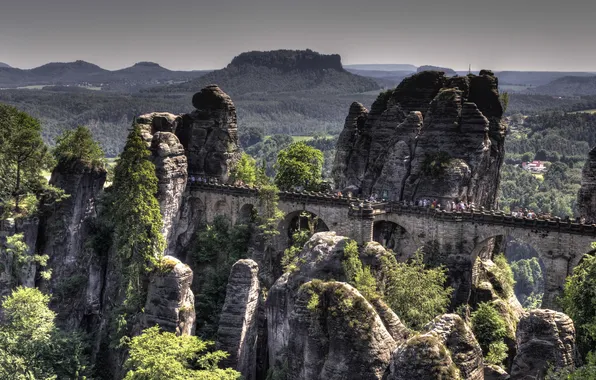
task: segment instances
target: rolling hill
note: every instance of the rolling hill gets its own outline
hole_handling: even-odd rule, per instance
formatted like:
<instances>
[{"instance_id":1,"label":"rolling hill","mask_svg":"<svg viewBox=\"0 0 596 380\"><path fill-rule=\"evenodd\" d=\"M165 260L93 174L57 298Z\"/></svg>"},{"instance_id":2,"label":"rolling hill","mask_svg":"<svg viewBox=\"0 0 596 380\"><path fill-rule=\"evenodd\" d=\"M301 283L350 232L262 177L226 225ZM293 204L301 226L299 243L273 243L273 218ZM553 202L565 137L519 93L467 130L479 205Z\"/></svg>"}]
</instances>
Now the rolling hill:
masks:
<instances>
[{"instance_id":1,"label":"rolling hill","mask_svg":"<svg viewBox=\"0 0 596 380\"><path fill-rule=\"evenodd\" d=\"M553 81L545 85L539 86L534 89L536 93L555 96L585 96L596 95L596 75L593 76L567 76L553 80Z\"/></svg>"}]
</instances>

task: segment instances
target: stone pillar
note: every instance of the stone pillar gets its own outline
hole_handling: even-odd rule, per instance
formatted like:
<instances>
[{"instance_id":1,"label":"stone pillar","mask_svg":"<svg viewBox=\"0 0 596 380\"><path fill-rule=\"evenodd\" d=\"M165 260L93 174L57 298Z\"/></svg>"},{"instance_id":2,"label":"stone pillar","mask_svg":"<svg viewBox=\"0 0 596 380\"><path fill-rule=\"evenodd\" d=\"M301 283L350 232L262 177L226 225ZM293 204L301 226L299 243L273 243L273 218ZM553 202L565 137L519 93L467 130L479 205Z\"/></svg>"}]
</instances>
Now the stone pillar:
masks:
<instances>
[{"instance_id":1,"label":"stone pillar","mask_svg":"<svg viewBox=\"0 0 596 380\"><path fill-rule=\"evenodd\" d=\"M552 258L544 258L543 256L542 260L544 264L544 294L541 308L559 310L556 301L563 291L568 269L568 262L564 257Z\"/></svg>"},{"instance_id":2,"label":"stone pillar","mask_svg":"<svg viewBox=\"0 0 596 380\"><path fill-rule=\"evenodd\" d=\"M258 315L260 288L258 277L258 265L254 260L244 259L235 263L231 270L228 282L225 301L220 318L216 347L229 353L229 357L221 361L223 366L233 368L239 371L245 380L256 380L257 357Z\"/></svg>"}]
</instances>

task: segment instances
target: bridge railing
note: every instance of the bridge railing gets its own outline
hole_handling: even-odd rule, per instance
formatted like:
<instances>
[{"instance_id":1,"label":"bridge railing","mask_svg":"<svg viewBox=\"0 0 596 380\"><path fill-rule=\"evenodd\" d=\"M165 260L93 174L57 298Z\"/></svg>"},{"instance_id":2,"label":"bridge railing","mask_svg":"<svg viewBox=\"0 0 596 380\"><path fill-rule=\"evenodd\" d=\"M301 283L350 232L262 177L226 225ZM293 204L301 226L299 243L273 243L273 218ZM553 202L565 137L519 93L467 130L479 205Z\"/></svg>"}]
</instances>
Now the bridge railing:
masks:
<instances>
[{"instance_id":1,"label":"bridge railing","mask_svg":"<svg viewBox=\"0 0 596 380\"><path fill-rule=\"evenodd\" d=\"M596 225L577 223L570 220L564 221L559 218L543 219L537 218L515 217L500 211L483 211L477 210L455 211L450 211L435 209L428 207L409 205L397 202L391 202L391 213L402 214L413 214L433 218L454 221L465 221L507 226L513 226L521 228L548 230L564 230L565 232L586 235L596 235Z\"/></svg>"}]
</instances>

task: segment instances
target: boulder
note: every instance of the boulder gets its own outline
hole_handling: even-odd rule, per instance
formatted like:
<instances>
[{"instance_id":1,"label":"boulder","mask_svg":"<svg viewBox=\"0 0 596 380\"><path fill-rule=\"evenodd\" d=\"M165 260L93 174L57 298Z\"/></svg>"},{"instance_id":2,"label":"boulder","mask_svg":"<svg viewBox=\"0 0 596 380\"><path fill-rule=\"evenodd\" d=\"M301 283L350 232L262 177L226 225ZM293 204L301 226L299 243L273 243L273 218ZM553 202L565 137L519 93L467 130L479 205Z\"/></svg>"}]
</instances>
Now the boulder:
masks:
<instances>
[{"instance_id":1,"label":"boulder","mask_svg":"<svg viewBox=\"0 0 596 380\"><path fill-rule=\"evenodd\" d=\"M519 322L516 335L517 351L511 371L511 380L534 380L543 379L550 367L554 370L563 369L575 370L577 362L575 331L572 320L566 315L560 312L544 309L535 309L526 314Z\"/></svg>"},{"instance_id":2,"label":"boulder","mask_svg":"<svg viewBox=\"0 0 596 380\"><path fill-rule=\"evenodd\" d=\"M484 380L508 380L510 379L510 375L502 368L498 366L492 365L486 365L484 368Z\"/></svg>"},{"instance_id":3,"label":"boulder","mask_svg":"<svg viewBox=\"0 0 596 380\"><path fill-rule=\"evenodd\" d=\"M275 283L269 292L266 307L269 362L273 371L289 370L294 379L380 379L389 361L391 351L409 336L409 332L394 313L383 302L375 301L371 304L355 289L342 281L347 281L343 267L344 249L349 239L332 232L321 232L313 235L299 255L297 269L284 273ZM374 272L379 263L375 256L389 253L374 242L369 249L365 248L360 254L363 262L370 262Z\"/></svg>"},{"instance_id":4,"label":"boulder","mask_svg":"<svg viewBox=\"0 0 596 380\"><path fill-rule=\"evenodd\" d=\"M411 338L397 348L393 354L386 375L387 380L423 379L427 380L438 379L451 379L480 380L484 379L484 367L482 351L470 328L461 317L456 314L446 314L436 318L424 327L422 334Z\"/></svg>"},{"instance_id":5,"label":"boulder","mask_svg":"<svg viewBox=\"0 0 596 380\"><path fill-rule=\"evenodd\" d=\"M209 85L194 95L192 101L195 111L182 115L182 124L176 130L176 134L183 146L188 160L188 172L195 175L217 179L222 182L227 182L231 170L240 158L241 154L237 133L237 122L236 109L230 97L216 85Z\"/></svg>"},{"instance_id":6,"label":"boulder","mask_svg":"<svg viewBox=\"0 0 596 380\"><path fill-rule=\"evenodd\" d=\"M179 335L193 335L195 327L194 295L190 288L192 281L193 273L189 266L183 263L173 256L163 256L155 269L150 275L143 323L144 328L159 325L162 330L175 333Z\"/></svg>"},{"instance_id":7,"label":"boulder","mask_svg":"<svg viewBox=\"0 0 596 380\"><path fill-rule=\"evenodd\" d=\"M234 263L230 273L227 286L225 302L220 315L216 346L219 349L229 353L229 357L220 362L225 367L231 367L240 372L245 380L256 380L258 324L258 311L260 300L260 287L258 277L258 264L252 260L244 259Z\"/></svg>"}]
</instances>

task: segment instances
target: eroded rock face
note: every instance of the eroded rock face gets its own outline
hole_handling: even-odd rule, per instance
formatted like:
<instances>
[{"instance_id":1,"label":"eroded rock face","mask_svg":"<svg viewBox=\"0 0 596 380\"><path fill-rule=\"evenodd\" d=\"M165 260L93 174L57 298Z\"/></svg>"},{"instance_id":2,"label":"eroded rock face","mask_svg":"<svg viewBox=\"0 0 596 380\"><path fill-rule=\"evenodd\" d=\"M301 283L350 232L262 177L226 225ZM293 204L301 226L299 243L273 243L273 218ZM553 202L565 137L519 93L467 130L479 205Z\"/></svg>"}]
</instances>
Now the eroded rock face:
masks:
<instances>
[{"instance_id":1,"label":"eroded rock face","mask_svg":"<svg viewBox=\"0 0 596 380\"><path fill-rule=\"evenodd\" d=\"M222 366L234 368L239 371L246 380L256 380L258 325L258 310L260 302L260 287L258 277L258 264L252 260L244 259L235 263L231 270L227 286L225 302L220 316L217 337L217 348L227 352L231 355L222 361Z\"/></svg>"},{"instance_id":2,"label":"eroded rock face","mask_svg":"<svg viewBox=\"0 0 596 380\"><path fill-rule=\"evenodd\" d=\"M39 252L49 256L48 267L53 272L50 281L41 286L53 295L50 307L57 312L58 323L70 329L79 328L85 316L99 314L103 278L95 275L100 260L89 246L87 240L92 231L92 222L96 217L96 205L98 197L103 188L107 172L102 168L95 168L78 161L58 165L52 173L50 184L64 190L69 197L58 203L47 216L42 218L37 248Z\"/></svg>"},{"instance_id":3,"label":"eroded rock face","mask_svg":"<svg viewBox=\"0 0 596 380\"><path fill-rule=\"evenodd\" d=\"M581 187L578 196L578 206L580 215L590 222L596 221L596 146L590 152L582 172L582 176Z\"/></svg>"},{"instance_id":4,"label":"eroded rock face","mask_svg":"<svg viewBox=\"0 0 596 380\"><path fill-rule=\"evenodd\" d=\"M196 110L191 113L182 116L182 125L177 128L176 133L185 150L188 161L188 171L193 175L215 178L223 182L227 181L232 168L239 159L241 154L237 133L237 122L236 109L230 97L226 94L216 85L209 85L194 95L192 101Z\"/></svg>"},{"instance_id":5,"label":"eroded rock face","mask_svg":"<svg viewBox=\"0 0 596 380\"><path fill-rule=\"evenodd\" d=\"M268 334L269 363L273 370L289 369L290 379L380 379L389 361L390 352L410 334L395 314L381 302L372 305L348 284L339 281L346 281L346 276L342 264L344 249L349 239L330 232L323 232L313 235L300 254L297 270L286 273L277 280L269 292L266 307ZM387 253L378 243L371 243L371 247L366 247L361 254L363 262L370 262L374 272L376 255Z\"/></svg>"},{"instance_id":6,"label":"eroded rock face","mask_svg":"<svg viewBox=\"0 0 596 380\"><path fill-rule=\"evenodd\" d=\"M13 289L17 286L34 287L37 270L36 266L31 257L36 254L36 245L38 237L39 223L39 219L35 217L33 218L7 219L0 221L0 299L10 294ZM20 270L15 267L16 264L13 255L7 251L12 248L7 243L7 239L16 234L23 234L22 242L26 244L28 248L25 254L31 258L30 263L22 264Z\"/></svg>"},{"instance_id":7,"label":"eroded rock face","mask_svg":"<svg viewBox=\"0 0 596 380\"><path fill-rule=\"evenodd\" d=\"M572 320L565 314L551 310L541 309L536 309L531 311L521 319L517 327L517 351L511 371L511 380L532 380L543 379L550 366L555 370L560 369L574 369L577 362L577 357L574 326Z\"/></svg>"},{"instance_id":8,"label":"eroded rock face","mask_svg":"<svg viewBox=\"0 0 596 380\"><path fill-rule=\"evenodd\" d=\"M358 291L348 284L339 282L325 282L313 280L300 287L293 309L288 321L291 337L287 346L288 373L291 379L363 379L381 379L389 360L391 349L395 347L395 342L384 326L376 311Z\"/></svg>"},{"instance_id":9,"label":"eroded rock face","mask_svg":"<svg viewBox=\"0 0 596 380\"><path fill-rule=\"evenodd\" d=\"M455 314L446 314L436 318L422 329L426 332L410 339L398 347L392 356L391 363L387 372L386 380L425 379L453 379L480 380L484 379L484 367L482 351L470 328L461 317Z\"/></svg>"},{"instance_id":10,"label":"eroded rock face","mask_svg":"<svg viewBox=\"0 0 596 380\"><path fill-rule=\"evenodd\" d=\"M167 113L152 113L138 117L136 121L141 128L143 136L152 154L151 159L155 166L158 180L158 191L157 195L163 220L162 233L167 242L171 241L175 226L180 215L180 209L182 201L182 196L185 190L187 181L187 158L183 147L175 133L183 118ZM173 254L168 247L165 254Z\"/></svg>"},{"instance_id":11,"label":"eroded rock face","mask_svg":"<svg viewBox=\"0 0 596 380\"><path fill-rule=\"evenodd\" d=\"M365 195L375 193L393 200L414 200L425 197L443 200L459 199L487 207L495 205L501 164L504 156L505 125L500 121L503 111L499 100L497 79L491 72L482 70L479 76L471 75L464 77L446 78L443 72L425 71L407 78L394 90L381 94L373 104L370 112L357 103L352 105L343 130L339 138L334 166L334 179L338 188L356 187Z\"/></svg>"},{"instance_id":12,"label":"eroded rock face","mask_svg":"<svg viewBox=\"0 0 596 380\"><path fill-rule=\"evenodd\" d=\"M193 335L195 327L195 320L194 297L190 287L192 282L193 273L189 266L172 256L164 256L158 268L151 273L144 315L144 328L158 325L165 331L174 332L179 335Z\"/></svg>"},{"instance_id":13,"label":"eroded rock face","mask_svg":"<svg viewBox=\"0 0 596 380\"><path fill-rule=\"evenodd\" d=\"M484 380L509 380L510 378L509 374L502 368L498 366L492 365L487 365L484 369Z\"/></svg>"}]
</instances>

